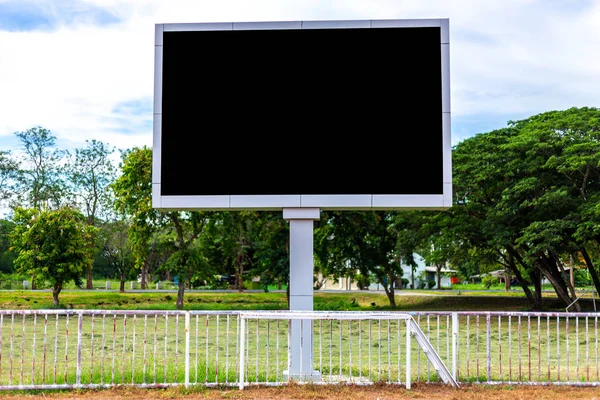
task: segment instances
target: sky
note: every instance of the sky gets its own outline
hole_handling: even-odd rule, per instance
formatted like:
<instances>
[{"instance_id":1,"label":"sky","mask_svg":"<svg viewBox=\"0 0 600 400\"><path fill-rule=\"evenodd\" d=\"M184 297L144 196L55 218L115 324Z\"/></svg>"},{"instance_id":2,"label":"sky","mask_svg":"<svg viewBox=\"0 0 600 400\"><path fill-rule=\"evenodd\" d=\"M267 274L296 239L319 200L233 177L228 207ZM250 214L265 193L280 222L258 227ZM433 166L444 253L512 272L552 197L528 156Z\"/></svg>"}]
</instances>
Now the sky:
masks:
<instances>
[{"instance_id":1,"label":"sky","mask_svg":"<svg viewBox=\"0 0 600 400\"><path fill-rule=\"evenodd\" d=\"M547 111L589 106L600 107L600 0L72 0L0 0L0 150L16 150L20 146L15 134L39 125L50 130L57 138L57 147L64 149L84 148L86 140L96 139L120 149L152 145L152 112L154 84L154 28L158 23L393 19L450 18L450 40L451 133L453 145L476 134L503 127L511 120L517 120Z\"/></svg>"}]
</instances>

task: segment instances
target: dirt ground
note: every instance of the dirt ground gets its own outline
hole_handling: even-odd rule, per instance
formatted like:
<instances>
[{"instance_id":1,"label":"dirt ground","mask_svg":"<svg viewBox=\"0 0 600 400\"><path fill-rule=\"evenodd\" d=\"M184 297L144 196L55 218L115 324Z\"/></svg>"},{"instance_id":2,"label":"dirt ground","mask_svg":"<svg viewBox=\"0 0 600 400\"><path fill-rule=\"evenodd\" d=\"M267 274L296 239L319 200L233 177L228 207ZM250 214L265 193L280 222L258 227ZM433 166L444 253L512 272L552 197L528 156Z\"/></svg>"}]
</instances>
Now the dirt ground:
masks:
<instances>
[{"instance_id":1,"label":"dirt ground","mask_svg":"<svg viewBox=\"0 0 600 400\"><path fill-rule=\"evenodd\" d=\"M248 387L241 391L235 388L196 388L187 390L183 388L153 389L119 388L108 390L99 390L16 392L0 393L1 400L19 400L37 398L47 398L60 400L75 399L93 400L106 399L142 399L146 400L161 399L182 399L186 400L207 399L246 399L283 400L300 399L341 400L345 399L368 400L428 399L437 400L566 400L600 400L600 387L544 386L540 387L505 385L492 386L478 385L464 385L457 390L442 384L421 384L413 384L412 390L407 390L403 387L391 385L358 386L354 385L291 385L279 387Z\"/></svg>"}]
</instances>

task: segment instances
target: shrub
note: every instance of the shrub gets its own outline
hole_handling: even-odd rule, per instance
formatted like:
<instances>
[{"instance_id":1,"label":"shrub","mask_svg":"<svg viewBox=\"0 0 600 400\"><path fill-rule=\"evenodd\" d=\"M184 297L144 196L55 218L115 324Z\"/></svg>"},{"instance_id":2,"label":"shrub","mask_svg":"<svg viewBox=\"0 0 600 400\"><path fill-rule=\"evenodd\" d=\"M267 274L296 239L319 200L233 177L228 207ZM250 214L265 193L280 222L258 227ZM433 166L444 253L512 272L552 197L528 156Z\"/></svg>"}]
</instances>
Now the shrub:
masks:
<instances>
[{"instance_id":1,"label":"shrub","mask_svg":"<svg viewBox=\"0 0 600 400\"><path fill-rule=\"evenodd\" d=\"M488 274L482 277L482 283L486 289L490 289L491 286L496 284L500 281L496 278Z\"/></svg>"}]
</instances>

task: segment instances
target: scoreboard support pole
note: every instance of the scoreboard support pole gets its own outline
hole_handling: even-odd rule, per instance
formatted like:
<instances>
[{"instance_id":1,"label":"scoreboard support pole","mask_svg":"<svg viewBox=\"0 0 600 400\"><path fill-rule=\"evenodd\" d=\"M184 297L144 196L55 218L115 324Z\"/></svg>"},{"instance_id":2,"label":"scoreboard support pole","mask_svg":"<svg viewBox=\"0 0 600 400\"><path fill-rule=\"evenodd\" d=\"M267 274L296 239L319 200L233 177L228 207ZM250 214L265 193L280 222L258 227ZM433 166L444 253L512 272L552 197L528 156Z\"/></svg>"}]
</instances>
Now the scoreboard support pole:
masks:
<instances>
[{"instance_id":1,"label":"scoreboard support pole","mask_svg":"<svg viewBox=\"0 0 600 400\"><path fill-rule=\"evenodd\" d=\"M283 208L283 218L289 221L290 255L290 274L289 279L290 311L313 311L314 241L314 221L320 219L320 208ZM314 371L313 366L313 320L291 320L289 330L288 372L287 370L288 379L300 381L315 381L321 379L320 371Z\"/></svg>"}]
</instances>

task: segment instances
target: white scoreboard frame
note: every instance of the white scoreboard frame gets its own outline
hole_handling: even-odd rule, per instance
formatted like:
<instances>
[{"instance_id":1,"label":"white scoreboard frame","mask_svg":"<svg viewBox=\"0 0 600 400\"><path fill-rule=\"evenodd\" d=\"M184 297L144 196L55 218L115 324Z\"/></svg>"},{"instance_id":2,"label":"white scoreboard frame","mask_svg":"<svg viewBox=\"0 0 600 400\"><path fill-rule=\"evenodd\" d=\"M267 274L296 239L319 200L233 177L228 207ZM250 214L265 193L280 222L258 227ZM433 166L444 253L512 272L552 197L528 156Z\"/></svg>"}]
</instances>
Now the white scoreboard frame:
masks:
<instances>
[{"instance_id":1,"label":"white scoreboard frame","mask_svg":"<svg viewBox=\"0 0 600 400\"><path fill-rule=\"evenodd\" d=\"M282 210L286 208L316 208L326 210L383 210L406 209L447 209L452 206L451 120L450 93L449 31L449 19L391 19L387 20L355 20L299 21L186 23L155 24L154 110L153 119L153 160L152 183L152 207L161 210L204 210L208 211L253 209L258 210ZM161 195L161 146L162 86L163 33L178 31L249 30L378 28L416 28L420 27L440 27L442 114L443 194L388 195L372 194L348 195L247 195L165 196Z\"/></svg>"}]
</instances>

